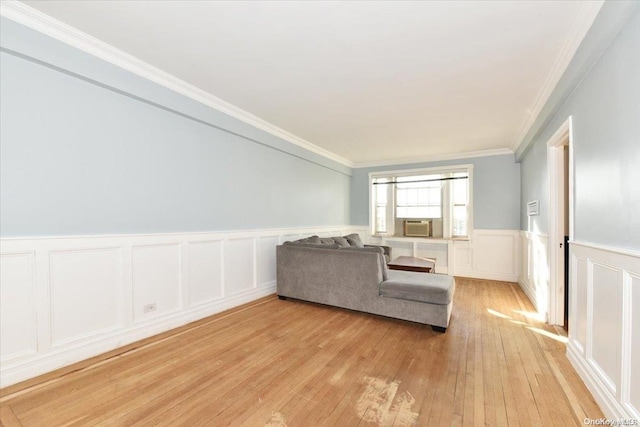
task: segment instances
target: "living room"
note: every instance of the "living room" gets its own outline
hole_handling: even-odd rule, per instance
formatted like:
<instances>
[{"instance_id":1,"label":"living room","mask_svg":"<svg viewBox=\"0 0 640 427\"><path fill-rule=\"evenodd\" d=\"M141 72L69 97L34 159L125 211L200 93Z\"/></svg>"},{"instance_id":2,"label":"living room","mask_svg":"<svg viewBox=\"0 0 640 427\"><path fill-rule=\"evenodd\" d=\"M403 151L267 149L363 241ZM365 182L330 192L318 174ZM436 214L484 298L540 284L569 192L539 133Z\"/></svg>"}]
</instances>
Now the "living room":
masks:
<instances>
[{"instance_id":1,"label":"living room","mask_svg":"<svg viewBox=\"0 0 640 427\"><path fill-rule=\"evenodd\" d=\"M454 301L452 328L440 337L414 325L405 338L429 332L427 345L444 351L449 339L457 343L476 319L473 286L486 291L507 281L518 293L495 294L496 300L510 299L531 309L530 339L514 338L520 345L559 338L567 358L549 369L554 375L574 369L604 416L612 419L640 418L640 9L637 2L550 2L548 10L534 4L435 4L426 13L419 3L399 12L391 2L308 3L309 34L319 30L327 40L291 63L264 61L286 45L286 31L304 32L298 23L271 33L272 52L254 39L246 46L245 33L229 32L208 69L196 77L235 75L245 86L218 80L219 89L213 92L181 80L176 76L200 69L167 53L165 64L148 62L125 49L164 46L157 59L167 52L198 56L202 40L192 41L188 49L163 37L183 37L180 26L164 35L150 30L173 13L176 19L193 19L194 27L208 23L197 7L227 7L215 23L230 32L228 27L257 26L258 17L279 18L273 1L261 3L262 15L245 13L259 3L153 6L132 2L1 2L1 404L38 378L232 310L251 314L276 329L281 319L264 307L277 307L297 319L303 314L322 323L323 316L375 330L402 327L384 320L299 304L275 306L277 245L312 235L327 237L358 233L366 242L391 246L395 255L436 258L436 273L462 278L459 300ZM384 77L398 80L397 69L352 53L376 43L386 55L395 55L381 21L423 32L425 18L435 26L439 13L464 19L469 28L485 27L507 11L524 21L528 12L537 11L538 24L547 20L548 32L557 31L566 38L556 41L555 49L526 52L547 59L546 67L534 68L533 61L520 63L519 72L495 78L499 57L435 56L417 71L435 68L434 85L409 87L408 91L423 90L411 108L394 115L385 87L376 86ZM442 204L448 226L431 221L427 238L402 235L405 219L389 204L388 230L380 231L373 193L376 179L457 172L461 167L469 174L464 237L453 231L454 203ZM350 40L339 67L310 74L341 43L330 37L338 24L371 23L376 37ZM519 313L502 313L496 306L489 307L491 322L529 322ZM233 96L255 104L256 110L246 110L226 101L224 90L247 86ZM296 93L318 85L307 104L291 102ZM465 92L453 92L445 99L437 89L450 81ZM561 21L545 13L570 13L572 25L550 26ZM352 77L349 68L363 63L372 74ZM268 85L279 72L289 77L289 86ZM460 44L468 55L475 49L471 32ZM506 123L499 140L486 123ZM367 138L361 138L358 122L368 113ZM560 238L569 236L568 268L561 263L566 242ZM448 60L462 71L443 76ZM331 87L332 79L342 76L345 86ZM440 29L453 32L460 27L445 22ZM527 45L514 43L513 52L521 52ZM567 293L561 276L569 272ZM132 19L150 13L149 22ZM543 34L529 33L532 42Z\"/></svg>"}]
</instances>

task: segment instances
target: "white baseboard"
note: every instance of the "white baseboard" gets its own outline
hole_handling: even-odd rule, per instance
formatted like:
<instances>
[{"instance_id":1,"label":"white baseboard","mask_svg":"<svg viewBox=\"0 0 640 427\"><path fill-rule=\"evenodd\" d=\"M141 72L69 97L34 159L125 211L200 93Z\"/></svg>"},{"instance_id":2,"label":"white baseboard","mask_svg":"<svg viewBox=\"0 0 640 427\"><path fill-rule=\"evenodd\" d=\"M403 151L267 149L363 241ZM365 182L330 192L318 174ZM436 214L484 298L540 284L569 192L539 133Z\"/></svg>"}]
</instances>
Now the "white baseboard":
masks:
<instances>
[{"instance_id":1,"label":"white baseboard","mask_svg":"<svg viewBox=\"0 0 640 427\"><path fill-rule=\"evenodd\" d=\"M287 229L193 233L35 238L12 238L0 240L0 270L2 274L0 290L0 321L2 344L0 348L0 387L5 387L112 350L274 293L276 289L275 247L282 242L316 234L326 236L349 234L357 229L347 226Z\"/></svg>"},{"instance_id":2,"label":"white baseboard","mask_svg":"<svg viewBox=\"0 0 640 427\"><path fill-rule=\"evenodd\" d=\"M538 307L538 303L536 294L533 292L529 283L520 277L518 280L519 285L534 307L536 308Z\"/></svg>"}]
</instances>

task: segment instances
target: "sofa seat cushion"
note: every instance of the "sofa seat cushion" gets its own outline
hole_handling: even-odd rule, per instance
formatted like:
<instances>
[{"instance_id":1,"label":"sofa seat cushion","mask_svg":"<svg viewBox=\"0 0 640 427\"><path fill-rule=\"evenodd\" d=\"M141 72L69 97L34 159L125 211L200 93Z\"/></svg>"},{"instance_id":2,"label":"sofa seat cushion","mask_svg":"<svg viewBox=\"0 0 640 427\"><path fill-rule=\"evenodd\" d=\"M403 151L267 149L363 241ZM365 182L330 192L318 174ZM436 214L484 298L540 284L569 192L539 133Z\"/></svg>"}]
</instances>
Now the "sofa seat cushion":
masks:
<instances>
[{"instance_id":1,"label":"sofa seat cushion","mask_svg":"<svg viewBox=\"0 0 640 427\"><path fill-rule=\"evenodd\" d=\"M453 277L447 275L404 271L388 270L388 279L380 284L380 295L382 296L401 299L435 304L446 305L452 301L455 289L455 281Z\"/></svg>"}]
</instances>

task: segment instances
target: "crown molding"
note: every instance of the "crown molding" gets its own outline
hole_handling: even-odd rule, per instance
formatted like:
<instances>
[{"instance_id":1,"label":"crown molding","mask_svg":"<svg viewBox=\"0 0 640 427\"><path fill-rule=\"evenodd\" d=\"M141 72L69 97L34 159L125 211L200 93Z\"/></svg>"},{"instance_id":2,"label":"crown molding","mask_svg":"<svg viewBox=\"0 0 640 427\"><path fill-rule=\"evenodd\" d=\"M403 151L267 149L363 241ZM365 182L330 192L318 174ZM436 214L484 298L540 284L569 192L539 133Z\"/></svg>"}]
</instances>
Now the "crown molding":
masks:
<instances>
[{"instance_id":1,"label":"crown molding","mask_svg":"<svg viewBox=\"0 0 640 427\"><path fill-rule=\"evenodd\" d=\"M16 0L1 0L0 5L0 15L87 53L198 102L300 147L333 161L349 167L354 167L352 162L301 138L262 119L240 108L147 63L73 27Z\"/></svg>"},{"instance_id":2,"label":"crown molding","mask_svg":"<svg viewBox=\"0 0 640 427\"><path fill-rule=\"evenodd\" d=\"M511 148L516 152L524 142L526 136L535 122L557 85L565 71L569 65L586 34L591 27L595 19L606 0L598 0L596 1L589 1L581 3L580 7L571 26L565 42L561 46L540 90L528 115L521 126Z\"/></svg>"},{"instance_id":3,"label":"crown molding","mask_svg":"<svg viewBox=\"0 0 640 427\"><path fill-rule=\"evenodd\" d=\"M463 159L483 157L503 155L514 155L514 151L509 148L501 148L497 149L493 149L469 152L436 155L428 156L404 158L388 160L368 162L358 162L354 164L353 168L363 168L372 167L422 163Z\"/></svg>"}]
</instances>

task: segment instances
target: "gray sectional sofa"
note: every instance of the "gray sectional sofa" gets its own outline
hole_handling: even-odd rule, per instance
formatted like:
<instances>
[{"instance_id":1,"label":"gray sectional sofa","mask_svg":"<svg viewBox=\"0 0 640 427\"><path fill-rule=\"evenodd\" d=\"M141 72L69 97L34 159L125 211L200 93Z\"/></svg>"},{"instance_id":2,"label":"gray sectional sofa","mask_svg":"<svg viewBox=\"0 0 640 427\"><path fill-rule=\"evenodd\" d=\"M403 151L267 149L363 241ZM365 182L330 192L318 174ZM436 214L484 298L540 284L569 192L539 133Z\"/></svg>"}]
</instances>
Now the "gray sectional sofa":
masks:
<instances>
[{"instance_id":1,"label":"gray sectional sofa","mask_svg":"<svg viewBox=\"0 0 640 427\"><path fill-rule=\"evenodd\" d=\"M435 331L445 332L451 316L455 286L454 278L446 275L389 270L386 265L391 255L390 248L364 245L357 234L323 240L317 236L293 242L287 242L277 247L277 294L282 299L291 298L324 304L431 325Z\"/></svg>"}]
</instances>

